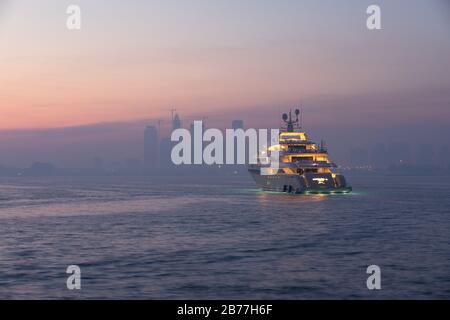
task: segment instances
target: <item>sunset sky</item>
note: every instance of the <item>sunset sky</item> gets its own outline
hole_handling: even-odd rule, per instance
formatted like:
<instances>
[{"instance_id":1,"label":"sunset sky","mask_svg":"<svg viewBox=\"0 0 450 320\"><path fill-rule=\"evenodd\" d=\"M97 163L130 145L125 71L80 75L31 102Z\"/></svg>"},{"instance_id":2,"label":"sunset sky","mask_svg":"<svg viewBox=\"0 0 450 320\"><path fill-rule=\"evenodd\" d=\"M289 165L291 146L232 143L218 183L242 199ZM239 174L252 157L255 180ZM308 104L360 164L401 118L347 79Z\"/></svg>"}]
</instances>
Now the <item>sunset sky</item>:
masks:
<instances>
[{"instance_id":1,"label":"sunset sky","mask_svg":"<svg viewBox=\"0 0 450 320\"><path fill-rule=\"evenodd\" d=\"M308 106L320 108L321 101L352 99L365 96L405 95L445 91L450 88L450 7L445 0L423 1L339 1L285 1L235 0L219 1L131 1L107 0L72 1L50 0L28 1L22 0L0 1L0 129L65 127L75 125L166 117L170 108L175 107L186 116L207 113L284 107L302 102ZM382 31L369 31L366 27L366 7L375 2L382 7ZM74 2L82 8L82 31L66 30L66 7ZM353 120L356 113L366 113L370 103L352 106L345 117ZM376 110L401 119L403 111L381 106ZM426 110L439 119L446 103ZM421 107L413 106L415 112L408 116L422 117Z\"/></svg>"}]
</instances>

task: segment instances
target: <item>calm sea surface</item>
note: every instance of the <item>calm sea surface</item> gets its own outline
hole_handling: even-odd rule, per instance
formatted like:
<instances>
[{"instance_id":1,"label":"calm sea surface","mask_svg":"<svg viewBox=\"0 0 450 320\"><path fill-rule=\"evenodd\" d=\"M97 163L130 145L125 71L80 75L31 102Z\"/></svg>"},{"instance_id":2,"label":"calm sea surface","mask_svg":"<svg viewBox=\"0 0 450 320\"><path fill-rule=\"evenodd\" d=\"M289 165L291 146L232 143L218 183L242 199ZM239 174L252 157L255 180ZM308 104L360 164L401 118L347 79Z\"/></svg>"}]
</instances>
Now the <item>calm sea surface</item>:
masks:
<instances>
[{"instance_id":1,"label":"calm sea surface","mask_svg":"<svg viewBox=\"0 0 450 320\"><path fill-rule=\"evenodd\" d=\"M227 298L235 299L394 298L450 298L450 181L444 177L378 176L348 176L355 190L353 195L327 196L294 196L259 192L248 177L216 178L208 181L204 178L79 177L75 178L0 178L0 299L108 298L141 299L198 299ZM66 267L75 264L82 269L82 291L69 291L66 287ZM366 267L373 264L380 266L382 274L382 291L369 291L366 286Z\"/></svg>"}]
</instances>

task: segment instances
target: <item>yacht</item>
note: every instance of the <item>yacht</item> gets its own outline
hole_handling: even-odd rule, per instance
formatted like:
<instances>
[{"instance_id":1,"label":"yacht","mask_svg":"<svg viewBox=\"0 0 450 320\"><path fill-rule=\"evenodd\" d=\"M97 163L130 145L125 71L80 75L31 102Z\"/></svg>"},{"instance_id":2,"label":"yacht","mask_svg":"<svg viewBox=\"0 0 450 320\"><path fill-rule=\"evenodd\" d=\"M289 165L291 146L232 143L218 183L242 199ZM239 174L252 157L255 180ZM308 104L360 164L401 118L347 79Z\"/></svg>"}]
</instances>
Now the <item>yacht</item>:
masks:
<instances>
[{"instance_id":1,"label":"yacht","mask_svg":"<svg viewBox=\"0 0 450 320\"><path fill-rule=\"evenodd\" d=\"M249 165L248 169L258 187L265 191L282 192L292 194L326 194L349 193L353 190L347 183L345 177L341 174L335 172L337 165L330 161L328 156L328 152L323 142L319 145L309 140L307 134L302 130L299 120L300 110L296 109L294 118L291 111L287 114L283 114L282 118L286 126L280 130L279 139L279 144L270 146L267 150L261 152L258 156L257 163ZM274 156L273 152L278 152L279 164L278 168L271 168L267 160Z\"/></svg>"}]
</instances>

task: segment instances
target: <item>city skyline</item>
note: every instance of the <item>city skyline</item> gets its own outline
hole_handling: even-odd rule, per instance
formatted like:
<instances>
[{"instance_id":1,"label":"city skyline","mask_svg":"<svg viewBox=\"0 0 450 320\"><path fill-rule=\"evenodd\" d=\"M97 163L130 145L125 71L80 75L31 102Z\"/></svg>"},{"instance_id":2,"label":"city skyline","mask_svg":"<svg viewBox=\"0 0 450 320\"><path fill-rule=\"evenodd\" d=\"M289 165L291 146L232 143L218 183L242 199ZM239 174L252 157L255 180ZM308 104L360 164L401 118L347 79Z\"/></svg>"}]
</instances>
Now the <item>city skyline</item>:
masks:
<instances>
[{"instance_id":1,"label":"city skyline","mask_svg":"<svg viewBox=\"0 0 450 320\"><path fill-rule=\"evenodd\" d=\"M192 130L192 121L182 118L175 109L171 109L171 116L170 121L155 120L150 122L133 123L132 127L127 127L122 124L106 124L102 127L84 127L67 129L52 129L58 131L40 131L40 140L50 142L47 149L41 145L33 145L34 150L24 150L29 156L21 156L21 162L4 162L10 156L17 156L13 153L0 155L0 168L6 166L6 172L10 172L9 168L34 168L38 171L51 172L48 167L88 169L90 173L113 173L119 171L127 172L156 173L170 173L174 167L170 159L171 151L174 143L170 141L170 131L180 128ZM381 170L403 166L421 167L450 169L450 144L444 142L410 141L403 139L381 140L360 144L354 143L333 145L340 139L335 137L331 142L331 152L339 165L343 167L366 170ZM61 151L53 146L55 138L67 142L67 135L71 137L84 136L85 140L90 140L90 147L80 144L69 143L66 149ZM117 153L113 154L106 152L110 146L105 146L99 141L106 137L111 140L111 133L115 133L116 139L113 144ZM222 131L229 128L246 130L245 120L234 118ZM17 131L22 144L30 138L36 138L31 130L27 135L22 131ZM124 140L120 140L121 134L134 128L136 134L144 139L132 135L126 136ZM34 157L29 155L39 149L46 157ZM60 155L73 162L65 162L57 159ZM162 122L170 129L161 130ZM203 122L204 130L212 128ZM313 136L312 140L318 142L323 140ZM73 147L85 149L77 152ZM50 151L55 153L50 156L46 155ZM167 171L158 171L161 169L170 169ZM91 133L85 135L86 130ZM3 147L0 140L0 147Z\"/></svg>"}]
</instances>

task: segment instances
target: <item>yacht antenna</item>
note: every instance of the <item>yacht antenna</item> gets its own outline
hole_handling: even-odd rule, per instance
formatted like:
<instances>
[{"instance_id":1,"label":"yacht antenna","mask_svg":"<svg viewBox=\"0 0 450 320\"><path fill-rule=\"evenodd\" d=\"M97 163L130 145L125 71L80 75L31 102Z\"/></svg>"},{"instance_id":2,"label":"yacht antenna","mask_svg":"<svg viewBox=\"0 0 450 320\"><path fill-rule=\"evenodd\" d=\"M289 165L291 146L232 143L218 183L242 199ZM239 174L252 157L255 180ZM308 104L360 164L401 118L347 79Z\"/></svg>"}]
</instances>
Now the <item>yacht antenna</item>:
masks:
<instances>
[{"instance_id":1,"label":"yacht antenna","mask_svg":"<svg viewBox=\"0 0 450 320\"><path fill-rule=\"evenodd\" d=\"M300 113L301 111L300 116L300 128L303 128L303 108L300 107Z\"/></svg>"},{"instance_id":2,"label":"yacht antenna","mask_svg":"<svg viewBox=\"0 0 450 320\"><path fill-rule=\"evenodd\" d=\"M295 111L295 116L296 116L295 120L293 119L292 114L292 110L290 110L288 114L286 113L284 113L282 117L283 121L287 124L287 132L294 132L296 127L298 128L299 119L300 111L301 110L297 109Z\"/></svg>"},{"instance_id":3,"label":"yacht antenna","mask_svg":"<svg viewBox=\"0 0 450 320\"><path fill-rule=\"evenodd\" d=\"M283 121L287 124L287 129L286 127L287 132L293 132L294 130L294 122L292 120L292 110L290 110L289 113L290 114L284 113L282 117Z\"/></svg>"},{"instance_id":4,"label":"yacht antenna","mask_svg":"<svg viewBox=\"0 0 450 320\"><path fill-rule=\"evenodd\" d=\"M299 123L299 114L301 118L301 113L300 109L296 109L295 112L296 116L296 120L295 122L297 127L300 128L301 128L301 123Z\"/></svg>"}]
</instances>

